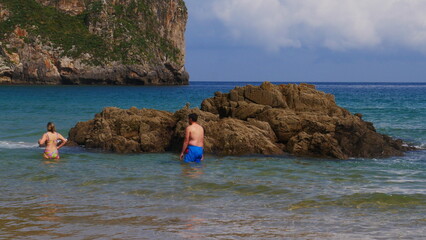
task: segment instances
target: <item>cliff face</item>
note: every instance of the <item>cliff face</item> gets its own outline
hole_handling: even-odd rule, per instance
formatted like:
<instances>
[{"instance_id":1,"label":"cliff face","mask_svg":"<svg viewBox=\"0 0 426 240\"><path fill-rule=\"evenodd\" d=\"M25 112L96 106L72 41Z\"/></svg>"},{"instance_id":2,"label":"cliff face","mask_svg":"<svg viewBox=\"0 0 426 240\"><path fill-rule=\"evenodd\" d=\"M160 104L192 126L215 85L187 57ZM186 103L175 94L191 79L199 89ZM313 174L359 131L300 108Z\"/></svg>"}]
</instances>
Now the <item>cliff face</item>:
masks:
<instances>
[{"instance_id":1,"label":"cliff face","mask_svg":"<svg viewBox=\"0 0 426 240\"><path fill-rule=\"evenodd\" d=\"M115 84L156 85L187 84L189 77L184 67L185 47L184 34L188 15L185 3L181 0L0 0L0 83L21 84Z\"/></svg>"}]
</instances>

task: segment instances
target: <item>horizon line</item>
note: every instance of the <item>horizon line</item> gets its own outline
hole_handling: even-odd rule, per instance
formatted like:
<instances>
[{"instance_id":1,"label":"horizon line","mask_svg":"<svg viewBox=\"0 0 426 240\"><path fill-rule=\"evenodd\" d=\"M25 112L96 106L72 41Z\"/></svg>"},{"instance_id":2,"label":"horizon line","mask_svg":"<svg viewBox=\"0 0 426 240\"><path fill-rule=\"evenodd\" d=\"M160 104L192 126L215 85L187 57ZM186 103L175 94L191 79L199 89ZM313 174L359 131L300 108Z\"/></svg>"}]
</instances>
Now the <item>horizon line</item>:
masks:
<instances>
[{"instance_id":1,"label":"horizon line","mask_svg":"<svg viewBox=\"0 0 426 240\"><path fill-rule=\"evenodd\" d=\"M258 83L266 82L277 83L402 83L406 84L415 83L419 83L426 84L426 81L414 81L410 82L386 81L266 81L268 80L262 81L254 81L252 80L244 81L216 80L190 80L189 83L194 82L215 82L234 83L251 83L249 82Z\"/></svg>"}]
</instances>

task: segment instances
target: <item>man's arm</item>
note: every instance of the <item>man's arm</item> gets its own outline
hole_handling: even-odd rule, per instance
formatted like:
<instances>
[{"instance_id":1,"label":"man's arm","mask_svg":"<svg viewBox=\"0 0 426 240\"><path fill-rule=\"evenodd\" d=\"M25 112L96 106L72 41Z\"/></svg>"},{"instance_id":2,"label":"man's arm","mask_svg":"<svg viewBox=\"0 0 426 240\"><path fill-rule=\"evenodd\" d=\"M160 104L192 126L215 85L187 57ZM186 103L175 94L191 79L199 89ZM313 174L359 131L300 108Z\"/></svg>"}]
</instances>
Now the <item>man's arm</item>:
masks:
<instances>
[{"instance_id":1,"label":"man's arm","mask_svg":"<svg viewBox=\"0 0 426 240\"><path fill-rule=\"evenodd\" d=\"M181 161L182 160L184 156L184 153L188 146L190 133L189 128L190 127L187 127L185 132L185 136L183 144L182 149L180 156Z\"/></svg>"}]
</instances>

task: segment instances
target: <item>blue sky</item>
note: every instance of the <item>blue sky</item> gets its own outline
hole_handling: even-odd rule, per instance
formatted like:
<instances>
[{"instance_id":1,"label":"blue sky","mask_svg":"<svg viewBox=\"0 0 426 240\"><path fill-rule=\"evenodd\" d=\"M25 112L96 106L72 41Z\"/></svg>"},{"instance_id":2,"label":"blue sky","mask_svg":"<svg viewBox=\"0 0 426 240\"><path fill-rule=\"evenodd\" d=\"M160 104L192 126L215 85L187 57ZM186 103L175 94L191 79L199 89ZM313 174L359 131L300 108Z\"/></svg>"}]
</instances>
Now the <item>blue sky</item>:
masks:
<instances>
[{"instance_id":1,"label":"blue sky","mask_svg":"<svg viewBox=\"0 0 426 240\"><path fill-rule=\"evenodd\" d=\"M426 13L426 1L422 0L251 0L185 0L189 13L189 18L186 35L186 67L191 77L190 81L273 81L296 82L426 82Z\"/></svg>"}]
</instances>

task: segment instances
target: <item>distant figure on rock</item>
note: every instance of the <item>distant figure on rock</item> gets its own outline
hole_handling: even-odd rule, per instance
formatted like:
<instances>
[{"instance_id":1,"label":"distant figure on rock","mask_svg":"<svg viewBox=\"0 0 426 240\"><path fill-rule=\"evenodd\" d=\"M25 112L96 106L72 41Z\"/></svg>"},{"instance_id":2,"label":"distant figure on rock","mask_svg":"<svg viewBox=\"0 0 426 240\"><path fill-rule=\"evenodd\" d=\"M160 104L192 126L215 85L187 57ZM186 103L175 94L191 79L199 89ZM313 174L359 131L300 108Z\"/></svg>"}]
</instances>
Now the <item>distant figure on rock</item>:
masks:
<instances>
[{"instance_id":1,"label":"distant figure on rock","mask_svg":"<svg viewBox=\"0 0 426 240\"><path fill-rule=\"evenodd\" d=\"M43 156L47 159L58 159L60 158L58 150L66 144L67 140L60 134L56 132L56 130L55 126L53 122L49 122L47 125L47 131L38 142L40 146L46 144L46 147ZM61 142L58 147L58 140Z\"/></svg>"},{"instance_id":2,"label":"distant figure on rock","mask_svg":"<svg viewBox=\"0 0 426 240\"><path fill-rule=\"evenodd\" d=\"M204 128L197 123L198 115L194 113L188 115L188 120L190 125L186 128L185 137L183 145L181 154L180 155L180 159L188 163L195 162L199 163L204 158L203 154L204 140Z\"/></svg>"}]
</instances>

